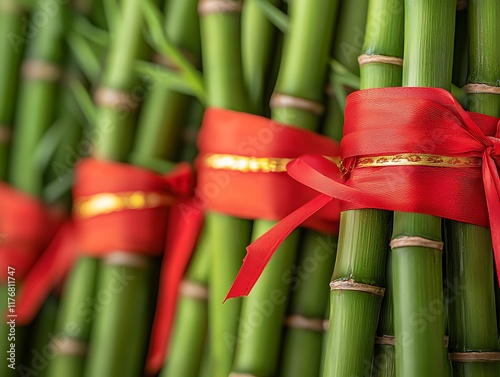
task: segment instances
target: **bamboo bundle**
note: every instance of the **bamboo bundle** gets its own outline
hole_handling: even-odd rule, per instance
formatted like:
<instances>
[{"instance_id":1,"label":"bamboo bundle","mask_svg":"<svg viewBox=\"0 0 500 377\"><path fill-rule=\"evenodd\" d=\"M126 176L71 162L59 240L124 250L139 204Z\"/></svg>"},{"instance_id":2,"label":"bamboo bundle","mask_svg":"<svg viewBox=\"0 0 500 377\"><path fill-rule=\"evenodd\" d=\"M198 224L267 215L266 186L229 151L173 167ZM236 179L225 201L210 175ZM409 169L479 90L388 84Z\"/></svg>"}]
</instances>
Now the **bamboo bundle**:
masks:
<instances>
[{"instance_id":1,"label":"bamboo bundle","mask_svg":"<svg viewBox=\"0 0 500 377\"><path fill-rule=\"evenodd\" d=\"M324 376L363 375L371 366L377 324L382 302L383 291L377 288L385 286L386 277L385 272L387 247L391 220L390 213L369 209L341 212L341 218L338 251L332 282L330 322ZM365 59L360 59L361 89L396 86L401 85L401 58L403 50L402 29L403 22L402 1L396 0L371 0L368 8L367 25L377 22L381 14L390 14L385 22L374 28L367 27L363 50ZM350 290L348 283L359 283L360 291ZM376 57L389 57L393 63L388 64ZM352 340L347 348L342 340L347 338ZM372 61L367 59L371 56L375 57Z\"/></svg>"},{"instance_id":2,"label":"bamboo bundle","mask_svg":"<svg viewBox=\"0 0 500 377\"><path fill-rule=\"evenodd\" d=\"M394 296L394 323L396 340L406 336L407 342L396 342L396 374L407 376L444 375L445 355L444 340L444 311L438 313L427 320L425 326L419 326L413 319L418 311L436 304L443 306L442 251L438 246L441 241L441 222L439 218L427 215L396 212L394 216L394 224L392 238L392 265ZM405 0L405 38L403 80L403 86L416 86L439 87L450 90L453 58L453 37L455 25L456 2L452 0L439 2ZM434 241L435 247L409 246L396 246L394 242L409 237L423 238ZM410 298L405 287L414 287L418 294Z\"/></svg>"},{"instance_id":3,"label":"bamboo bundle","mask_svg":"<svg viewBox=\"0 0 500 377\"><path fill-rule=\"evenodd\" d=\"M308 231L304 236L297 264L297 273L292 284L289 316L286 321L287 328L283 344L283 354L280 366L280 376L291 376L319 375L322 368L321 364L326 348L324 344L324 315L328 307L328 293L324 288L328 284L334 264L336 255L337 237L333 235L326 237L320 233ZM366 21L368 2L364 1L340 2L338 16L338 24L334 34L333 53L333 59L354 76L359 73L357 58L362 47L360 40L364 32ZM329 88L332 92L328 100L327 111L322 128L322 133L339 141L342 134L343 114L340 103L345 101L344 85L338 93L339 86L337 82L344 78L334 71Z\"/></svg>"},{"instance_id":4,"label":"bamboo bundle","mask_svg":"<svg viewBox=\"0 0 500 377\"><path fill-rule=\"evenodd\" d=\"M333 33L337 13L338 1L296 1L289 5L290 23L285 39L278 80L271 101L272 119L283 124L287 124L306 129L313 130L318 127L319 113L315 110L322 99L329 49ZM264 303L269 301L271 292L280 292L281 298L273 303L273 308L263 316L261 323L246 333L244 339L239 343L232 372L236 375L243 373L254 375L271 375L277 372L280 349L280 341L290 283L281 277L291 269L297 254L298 232L295 232L282 244L248 297L244 299L242 310L240 332L246 331L243 326L250 324L257 313L262 313ZM254 223L253 239L257 238L276 223L259 220ZM310 309L313 317L323 316L324 308L320 301L318 310ZM311 252L314 252L316 238L309 238L309 242L303 247ZM321 342L319 335L313 334L312 342L320 346ZM317 349L317 367L318 369L321 352ZM307 102L305 108L296 103ZM260 351L264 348L268 349L265 355ZM316 367L305 364L305 369ZM283 99L289 100L287 105ZM311 29L313 23L317 26Z\"/></svg>"},{"instance_id":5,"label":"bamboo bundle","mask_svg":"<svg viewBox=\"0 0 500 377\"><path fill-rule=\"evenodd\" d=\"M0 82L2 95L1 115L2 129L4 136L10 133L9 123L15 122L11 148L9 150L6 138L2 144L0 170L4 179L15 188L33 197L42 199L44 180L44 167L39 164L34 151L40 151L41 141L54 120L59 82L62 75L62 41L66 8L62 6L57 14L52 17L45 12L47 0L40 0L30 5L34 14L41 14L48 23L45 28L36 28L36 32L28 38L23 37L23 26L25 4L3 1L1 5L2 13L2 26L5 32L2 36L2 50L6 57L6 64L2 66ZM31 336L25 323L17 326L15 340L18 368L24 351L28 351L30 341L36 343L42 336ZM2 353L7 354L11 343L6 332L7 328L3 322L0 328ZM16 371L8 367L9 363L2 363L1 370L6 376L15 375ZM18 76L16 71L20 72L21 80L17 96L16 91ZM5 307L3 303L8 303L2 291L2 312ZM23 57L23 50L27 42L26 53ZM22 56L24 61L19 69L19 64Z\"/></svg>"},{"instance_id":6,"label":"bamboo bundle","mask_svg":"<svg viewBox=\"0 0 500 377\"><path fill-rule=\"evenodd\" d=\"M250 239L251 224L249 220L238 219L215 212L207 212L205 223L211 256L209 311L209 320L210 336L209 341L212 375L216 377L225 377L230 373L234 355L234 341L237 335L241 302L240 298L220 306L240 266L240 262L244 255L244 250ZM216 4L209 1L199 1L204 79L207 93L207 106L223 108L238 111L249 111L242 69L241 48L241 1L229 1Z\"/></svg>"}]
</instances>

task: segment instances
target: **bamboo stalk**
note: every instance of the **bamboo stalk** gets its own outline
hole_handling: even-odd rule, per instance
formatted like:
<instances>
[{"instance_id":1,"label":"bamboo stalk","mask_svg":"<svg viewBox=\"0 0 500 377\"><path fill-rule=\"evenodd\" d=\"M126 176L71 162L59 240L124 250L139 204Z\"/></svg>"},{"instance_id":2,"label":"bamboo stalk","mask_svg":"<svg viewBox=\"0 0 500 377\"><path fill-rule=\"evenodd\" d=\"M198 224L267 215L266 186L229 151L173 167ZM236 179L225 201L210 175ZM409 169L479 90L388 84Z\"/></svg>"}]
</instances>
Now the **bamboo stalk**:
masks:
<instances>
[{"instance_id":1,"label":"bamboo stalk","mask_svg":"<svg viewBox=\"0 0 500 377\"><path fill-rule=\"evenodd\" d=\"M10 137L14 120L15 99L16 99L20 67L25 45L25 41L23 33L22 22L25 10L13 1L3 0L0 3L0 36L0 54L3 58L3 62L0 66L0 163L0 179L5 180L7 176L8 156Z\"/></svg>"},{"instance_id":2,"label":"bamboo stalk","mask_svg":"<svg viewBox=\"0 0 500 377\"><path fill-rule=\"evenodd\" d=\"M153 297L152 286L152 261L144 256L144 266L131 266L109 263L103 259L97 279L97 300L100 293L108 291L119 275L128 279L119 292L113 295L111 300L101 307L94 320L90 336L91 345L84 376L135 376L142 373L151 319L150 307ZM135 0L125 0L120 3L121 14L117 17L106 65L103 73L102 86L103 90L117 90L127 96L125 109L118 109L98 101L98 112L96 124L97 138L94 142L93 157L106 160L123 161L127 159L131 146L135 120L134 112L136 105L130 98L137 81L134 71L134 63L144 52L145 46L141 31L144 24L141 3Z\"/></svg>"},{"instance_id":3,"label":"bamboo stalk","mask_svg":"<svg viewBox=\"0 0 500 377\"><path fill-rule=\"evenodd\" d=\"M232 300L221 305L234 277L237 273L244 255L245 248L250 240L251 222L244 220L213 212L207 212L205 223L212 253L211 258L209 313L210 344L212 377L227 377L230 372L233 361L238 329L238 323L241 306L241 299ZM242 69L240 33L241 27L241 15L237 12L215 13L200 14L203 66L208 101L208 106L224 108L237 111L247 111L249 106L246 96ZM242 1L230 1L237 6Z\"/></svg>"},{"instance_id":4,"label":"bamboo stalk","mask_svg":"<svg viewBox=\"0 0 500 377\"><path fill-rule=\"evenodd\" d=\"M330 324L328 333L327 350L324 371L324 377L349 376L361 376L370 373L379 313L382 305L382 297L368 293L345 290L333 290L330 296ZM333 282L352 279L356 282L380 287L385 286L386 276L386 257L391 217L389 212L370 209L341 212L339 242L336 263L332 278ZM362 51L369 55L380 55L401 58L403 53L403 0L371 0L368 7L366 34ZM360 66L361 89L396 86L401 86L401 67L393 64L371 63Z\"/></svg>"},{"instance_id":5,"label":"bamboo stalk","mask_svg":"<svg viewBox=\"0 0 500 377\"><path fill-rule=\"evenodd\" d=\"M290 271L297 255L298 230L282 244L248 297L244 299L241 318L240 333L240 340L232 372L266 376L276 374L278 367L282 328L290 284L282 277ZM274 94L279 94L302 98L316 103L322 100L329 50L337 13L338 1L303 1L299 0L289 4L290 22L288 33L285 38L283 54L277 83ZM272 120L311 130L318 128L319 118L317 113L302 109L272 105ZM254 223L253 240L258 237L273 226L275 222L258 220ZM318 340L317 345L321 345L321 335L312 340ZM317 356L318 368L321 353L318 349ZM322 317L324 313L324 308L318 315ZM267 349L264 354L261 349Z\"/></svg>"},{"instance_id":6,"label":"bamboo stalk","mask_svg":"<svg viewBox=\"0 0 500 377\"><path fill-rule=\"evenodd\" d=\"M208 307L207 303L208 297L203 295L209 293L208 288L210 269L210 251L207 238L202 235L196 253L191 261L183 284L188 284L181 288L174 328L169 348L170 350L165 365L159 377L181 376L186 377L196 377L200 375L208 333Z\"/></svg>"},{"instance_id":7,"label":"bamboo stalk","mask_svg":"<svg viewBox=\"0 0 500 377\"><path fill-rule=\"evenodd\" d=\"M291 300L288 318L285 322L287 326L284 339L279 375L285 377L302 376L311 375L315 376L319 375L323 353L324 333L323 325L325 312L328 306L328 291L324 289L328 284L335 260L336 252L337 237L332 235L326 237L321 233L309 231L305 233L299 257L298 266L291 284ZM306 321L306 323L297 322L297 316Z\"/></svg>"},{"instance_id":8,"label":"bamboo stalk","mask_svg":"<svg viewBox=\"0 0 500 377\"><path fill-rule=\"evenodd\" d=\"M60 9L43 28L39 28L29 45L22 69L23 80L21 85L16 112L15 132L13 136L10 160L9 179L13 186L32 195L39 196L42 191L42 172L38 170L37 162L33 157L33 153L43 135L53 122L56 105L58 85L57 84L61 74L60 66L62 58L62 42L64 27L63 22L64 10ZM50 0L39 0L34 11L47 15L44 10Z\"/></svg>"},{"instance_id":9,"label":"bamboo stalk","mask_svg":"<svg viewBox=\"0 0 500 377\"><path fill-rule=\"evenodd\" d=\"M259 0L247 0L244 4L242 12L242 49L243 69L245 84L252 112L256 114L264 114L268 104L269 98L264 98L268 95L267 87L270 77L270 73L275 53L277 37L277 32L276 28L268 19L258 4ZM281 0L270 0L270 3L276 6L281 5Z\"/></svg>"},{"instance_id":10,"label":"bamboo stalk","mask_svg":"<svg viewBox=\"0 0 500 377\"><path fill-rule=\"evenodd\" d=\"M25 41L22 29L22 19L24 15L24 10L17 3L3 0L0 5L0 54L3 58L3 62L0 66L0 180L6 180L7 176L8 159L9 147L11 139L12 126L14 119L15 100L17 96L17 92L20 67L25 45ZM8 341L9 327L2 323L0 326L0 351L2 355L8 355L11 342ZM2 313L6 308L8 299L7 290L5 286L0 286L0 296ZM0 368L2 375L8 377L15 374L15 370L8 367L8 362L5 361ZM19 328L17 340L18 345L18 352L22 353L21 346L25 342L24 339L23 329Z\"/></svg>"},{"instance_id":11,"label":"bamboo stalk","mask_svg":"<svg viewBox=\"0 0 500 377\"><path fill-rule=\"evenodd\" d=\"M399 247L392 250L392 267L394 286L394 318L396 345L396 374L403 376L439 376L444 375L445 350L443 346L444 330L444 310L434 311L433 315L421 319L421 310L429 311L431 307L443 307L442 251L425 247ZM453 41L455 25L456 1L452 0L442 1L438 3L427 0L421 1L405 0L405 47L403 77L403 86L420 86L439 87L450 90L453 58ZM417 236L436 241L441 241L441 220L433 216L418 214L395 212L394 216L393 239L408 236ZM409 296L409 290L417 293Z\"/></svg>"},{"instance_id":12,"label":"bamboo stalk","mask_svg":"<svg viewBox=\"0 0 500 377\"><path fill-rule=\"evenodd\" d=\"M292 286L292 296L290 308L290 316L298 315L310 319L318 325L322 323L328 308L329 293L323 288L327 287L335 261L337 241L336 236L307 232L304 237L303 245L299 254L298 271ZM320 375L325 348L323 344L325 340L323 325L314 330L295 328L289 324L284 339L284 347L280 370L280 376L289 376ZM366 23L367 9L368 4L365 0L345 2L340 4L337 29L334 35L334 59L350 69L355 74L359 72L357 57L362 46L361 41ZM334 138L340 141L343 123L343 112L334 96L339 94L334 92L330 97L322 133ZM328 254L319 262L320 251ZM312 275L307 273L315 266Z\"/></svg>"},{"instance_id":13,"label":"bamboo stalk","mask_svg":"<svg viewBox=\"0 0 500 377\"><path fill-rule=\"evenodd\" d=\"M56 377L64 375L78 377L83 375L91 327L95 315L96 291L99 262L96 258L80 257L75 263L66 280L54 328L55 340L58 344L59 350L49 363L47 370L47 377ZM78 156L79 147L75 148L75 152L70 155L71 145L78 137L79 130L73 128L66 131L66 137L56 152L52 166L56 180L63 179L69 179L60 166L64 166L68 171L72 171L73 166L68 165L69 160L76 164L74 156L81 157L86 157L85 153ZM88 0L86 4L82 1L79 5L82 12L97 8L93 8L95 0ZM90 153L88 146L93 140L89 140L86 133L77 146L85 146L85 152ZM65 126L67 121L74 122L75 113L67 112L62 115ZM66 107L71 107L74 99L67 93L63 93ZM87 129L94 126L86 125ZM73 65L72 60L68 64Z\"/></svg>"},{"instance_id":14,"label":"bamboo stalk","mask_svg":"<svg viewBox=\"0 0 500 377\"><path fill-rule=\"evenodd\" d=\"M45 14L47 24L28 39L24 39L22 34L23 26L23 15L10 14L6 20L0 20L7 29L12 28L11 33L20 33L3 35L12 51L4 51L6 56L13 56L7 60L4 72L2 68L2 90L13 90L8 93L3 93L5 101L0 106L6 105L10 109L2 109L1 117L5 117L6 122L14 119L15 126L8 164L8 180L14 187L31 195L38 197L42 195L43 173L39 168L33 154L44 134L53 122L60 74L60 65L62 58L62 42L65 12L64 6L51 18L44 10L49 0L39 0L34 5L33 11ZM27 348L30 340L28 330L22 326L17 326L15 343L18 357L16 366L18 366L23 350ZM22 44L29 42L21 69L22 80L19 89L19 93L16 99L15 89L17 78L16 67L23 52ZM7 336L2 332L8 329L2 324L0 350L9 350L10 346ZM4 1L0 4L3 10L7 9L14 10L21 5ZM6 369L7 376L15 372L4 363L1 370ZM5 178L5 161L2 160L0 170ZM1 152L5 158L7 150L2 147ZM12 77L4 77L7 72ZM15 40L16 45L10 45Z\"/></svg>"},{"instance_id":15,"label":"bamboo stalk","mask_svg":"<svg viewBox=\"0 0 500 377\"><path fill-rule=\"evenodd\" d=\"M495 301L493 257L490 232L482 227L446 220L447 262L447 271L451 281L461 289L452 292L449 301L450 325L450 352L456 353L489 351L494 352L499 350ZM483 0L469 1L470 65L468 83L479 83L499 87L500 64L491 62L497 62L500 55L500 47L496 38L500 32L500 27L496 21L500 15L500 5L497 1ZM500 363L467 363L453 362L453 376L498 376L500 372ZM492 94L470 93L469 110L497 117L500 117L500 96Z\"/></svg>"}]
</instances>

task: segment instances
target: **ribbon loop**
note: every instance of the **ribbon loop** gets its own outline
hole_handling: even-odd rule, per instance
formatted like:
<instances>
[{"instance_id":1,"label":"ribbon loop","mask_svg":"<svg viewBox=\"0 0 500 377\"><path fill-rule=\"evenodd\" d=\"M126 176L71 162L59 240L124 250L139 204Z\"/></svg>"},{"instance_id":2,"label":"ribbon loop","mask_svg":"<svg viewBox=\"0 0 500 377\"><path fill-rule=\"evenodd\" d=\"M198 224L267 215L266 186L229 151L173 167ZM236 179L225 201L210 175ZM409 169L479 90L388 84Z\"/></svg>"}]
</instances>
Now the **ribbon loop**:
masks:
<instances>
[{"instance_id":1,"label":"ribbon loop","mask_svg":"<svg viewBox=\"0 0 500 377\"><path fill-rule=\"evenodd\" d=\"M250 269L244 264L229 293L228 298L248 294L276 248L290 232L290 218L296 219L291 224L294 228L304 221L333 198L341 202L341 210L369 208L427 214L491 228L497 271L500 271L500 180L498 168L498 157L500 153L500 119L463 110L451 94L441 88L405 88L364 89L348 96L345 113L344 136L341 143L342 169L345 175L343 180L334 179L327 173L337 169L331 165L327 165L321 156L303 156L289 163L287 173L295 180L321 194L284 219L250 246L247 260L261 258L259 268ZM267 240L278 240L267 244Z\"/></svg>"}]
</instances>

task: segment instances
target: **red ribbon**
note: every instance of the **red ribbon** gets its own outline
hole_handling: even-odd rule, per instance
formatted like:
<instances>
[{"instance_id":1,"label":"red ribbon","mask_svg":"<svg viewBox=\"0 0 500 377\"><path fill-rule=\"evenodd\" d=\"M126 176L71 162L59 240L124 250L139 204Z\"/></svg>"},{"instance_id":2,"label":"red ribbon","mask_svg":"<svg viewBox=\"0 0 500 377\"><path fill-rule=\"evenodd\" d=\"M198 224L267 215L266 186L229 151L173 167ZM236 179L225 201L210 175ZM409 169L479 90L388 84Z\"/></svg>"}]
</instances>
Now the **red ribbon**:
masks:
<instances>
[{"instance_id":1,"label":"red ribbon","mask_svg":"<svg viewBox=\"0 0 500 377\"><path fill-rule=\"evenodd\" d=\"M198 140L200 154L197 160L198 176L196 193L203 208L241 218L252 219L279 220L303 204L308 202L315 196L315 192L291 179L286 173L246 172L210 168L203 162L210 154L223 154L261 158L296 158L303 154L312 152L327 156L339 156L339 148L336 142L326 137L313 132L282 124L261 116L210 107L205 113ZM327 233L334 233L338 230L339 211L337 202L331 202L328 206L309 218L304 222L304 226ZM340 173L332 171L331 176L334 177Z\"/></svg>"},{"instance_id":2,"label":"red ribbon","mask_svg":"<svg viewBox=\"0 0 500 377\"><path fill-rule=\"evenodd\" d=\"M287 216L276 226L247 248L248 252L245 263L232 286L227 298L238 297L249 293L273 253L290 232L334 199L341 200L341 210L368 208L427 214L482 226L490 226L497 270L500 271L500 180L498 171L500 160L500 120L496 118L464 111L451 94L444 90L432 88L385 88L359 91L348 96L345 113L344 136L341 145L341 155L345 167L350 170L361 157L395 155L403 153L427 154L462 157L482 157L482 169L420 166L398 166L354 168L343 180L332 179L330 175L337 168L321 156L313 155L302 156L287 165L287 173L298 182L320 193L312 200Z\"/></svg>"},{"instance_id":3,"label":"red ribbon","mask_svg":"<svg viewBox=\"0 0 500 377\"><path fill-rule=\"evenodd\" d=\"M164 206L142 209L126 209L86 218L76 217L62 227L42 256L30 271L20 292L16 309L19 322L29 323L34 317L50 292L63 278L69 270L77 256L82 254L101 257L114 250L125 250L132 253L139 253L150 256L160 255L165 250L165 236L170 208ZM74 192L75 197L90 197L95 194L106 193L138 192L166 194L181 199L189 196L192 191L193 179L191 170L187 164L181 164L170 174L163 176L144 169L125 164L88 159L80 162L77 168ZM169 257L174 265L186 264L186 249L192 250L188 240L182 237L183 242L176 243L168 252L177 256L181 261L176 261L174 256ZM177 289L175 282L169 281L172 286L160 288L167 297L176 295ZM36 231L45 234L47 223L37 222ZM194 223L189 229L197 229Z\"/></svg>"},{"instance_id":4,"label":"red ribbon","mask_svg":"<svg viewBox=\"0 0 500 377\"><path fill-rule=\"evenodd\" d=\"M151 256L160 256L164 249L168 218L169 206L159 206L154 208L130 209L120 210L106 214L84 218L79 217L75 218L75 225L78 236L78 247L80 251L93 256L100 257L114 250L123 250L133 253L139 253ZM164 176L139 167L120 163L90 159L85 159L77 167L74 195L75 199L90 197L97 194L106 193L140 192L171 196L175 198L184 198L189 196L192 191L193 183L192 172L188 164L181 164L172 172Z\"/></svg>"},{"instance_id":5,"label":"red ribbon","mask_svg":"<svg viewBox=\"0 0 500 377\"><path fill-rule=\"evenodd\" d=\"M15 279L16 293L16 307L17 323L21 325L29 323L32 316L32 301L25 297L31 287L37 288L38 281L32 282L30 276L37 267L40 260L46 258L44 251L63 221L64 216L62 212L45 206L40 201L0 182L0 238L0 268L2 272L0 282L6 285L9 276ZM12 275L7 275L8 267L13 268ZM4 303L1 307L5 308Z\"/></svg>"},{"instance_id":6,"label":"red ribbon","mask_svg":"<svg viewBox=\"0 0 500 377\"><path fill-rule=\"evenodd\" d=\"M172 207L170 215L165 251L162 263L162 267L158 297L158 302L152 331L146 368L147 374L156 375L163 365L165 357L168 352L168 347L177 305L178 290L202 229L204 218L204 213L193 206L193 198L189 198ZM192 208L188 217L182 209L187 207Z\"/></svg>"}]
</instances>

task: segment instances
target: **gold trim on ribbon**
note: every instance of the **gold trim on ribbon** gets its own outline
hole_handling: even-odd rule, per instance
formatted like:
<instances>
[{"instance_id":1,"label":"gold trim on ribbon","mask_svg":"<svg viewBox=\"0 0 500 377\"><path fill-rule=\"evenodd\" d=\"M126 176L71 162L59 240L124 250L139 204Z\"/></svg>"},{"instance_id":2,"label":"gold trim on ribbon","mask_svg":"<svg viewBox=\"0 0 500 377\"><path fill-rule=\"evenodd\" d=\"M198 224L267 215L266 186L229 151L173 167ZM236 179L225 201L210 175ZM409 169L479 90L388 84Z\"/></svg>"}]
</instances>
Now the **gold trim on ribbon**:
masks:
<instances>
[{"instance_id":1,"label":"gold trim on ribbon","mask_svg":"<svg viewBox=\"0 0 500 377\"><path fill-rule=\"evenodd\" d=\"M175 199L171 196L152 192L135 191L137 192L103 193L93 195L89 197L76 199L73 210L76 215L81 218L88 218L120 211L125 210L133 210L148 209L167 206L171 205Z\"/></svg>"},{"instance_id":2,"label":"gold trim on ribbon","mask_svg":"<svg viewBox=\"0 0 500 377\"><path fill-rule=\"evenodd\" d=\"M205 157L204 162L205 166L217 170L228 170L242 172L250 172L279 173L287 171L286 167L288 163L294 160L294 158L255 157L227 154L210 154ZM337 164L340 164L340 159L336 157L324 157Z\"/></svg>"},{"instance_id":3,"label":"gold trim on ribbon","mask_svg":"<svg viewBox=\"0 0 500 377\"><path fill-rule=\"evenodd\" d=\"M461 168L474 168L481 167L482 163L481 157L464 157L446 156L427 154L403 153L403 154L384 156L363 157L358 159L354 168L376 167L393 166L421 166L438 167Z\"/></svg>"}]
</instances>

